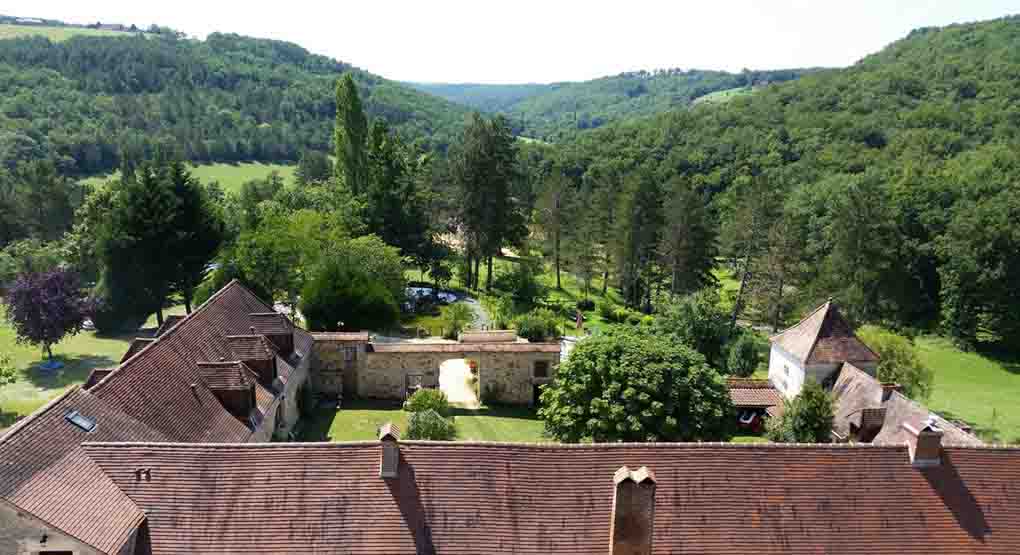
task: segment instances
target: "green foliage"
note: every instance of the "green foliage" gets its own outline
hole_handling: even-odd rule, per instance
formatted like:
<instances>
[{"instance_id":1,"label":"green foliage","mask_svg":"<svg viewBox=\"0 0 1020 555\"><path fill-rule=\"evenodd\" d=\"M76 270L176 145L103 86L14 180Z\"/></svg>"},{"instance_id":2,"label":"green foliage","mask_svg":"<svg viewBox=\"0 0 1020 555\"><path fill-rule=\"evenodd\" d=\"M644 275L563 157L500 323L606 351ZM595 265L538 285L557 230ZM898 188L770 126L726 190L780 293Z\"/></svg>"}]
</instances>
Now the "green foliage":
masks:
<instances>
[{"instance_id":1,"label":"green foliage","mask_svg":"<svg viewBox=\"0 0 1020 555\"><path fill-rule=\"evenodd\" d=\"M537 308L517 318L515 325L518 336L525 338L532 342L543 342L552 340L559 336L560 332L558 323L560 319L558 315L550 309L544 308Z\"/></svg>"},{"instance_id":2,"label":"green foliage","mask_svg":"<svg viewBox=\"0 0 1020 555\"><path fill-rule=\"evenodd\" d=\"M588 338L578 344L566 361L559 365L555 381L543 389L539 416L544 420L547 433L563 442L650 441L716 441L726 439L734 411L722 376L705 363L702 356L686 346L660 337L630 331L609 333Z\"/></svg>"},{"instance_id":3,"label":"green foliage","mask_svg":"<svg viewBox=\"0 0 1020 555\"><path fill-rule=\"evenodd\" d=\"M445 330L445 337L451 339L456 339L458 335L475 321L476 316L474 311L466 303L460 302L455 302L447 307L444 313L443 323Z\"/></svg>"},{"instance_id":4,"label":"green foliage","mask_svg":"<svg viewBox=\"0 0 1020 555\"><path fill-rule=\"evenodd\" d=\"M767 425L766 437L773 442L800 443L826 443L830 442L834 413L834 400L815 380L807 379L800 393L791 400L784 400L784 411L781 417L770 419Z\"/></svg>"},{"instance_id":5,"label":"green foliage","mask_svg":"<svg viewBox=\"0 0 1020 555\"><path fill-rule=\"evenodd\" d=\"M498 290L506 293L518 304L524 306L533 305L538 298L543 297L547 294L547 289L539 279L541 268L539 264L531 261L522 259L508 272L498 275L493 286Z\"/></svg>"},{"instance_id":6,"label":"green foliage","mask_svg":"<svg viewBox=\"0 0 1020 555\"><path fill-rule=\"evenodd\" d=\"M658 334L671 337L683 344L690 346L703 355L708 363L715 368L723 368L725 360L723 352L730 333L728 317L719 307L718 293L712 289L707 289L661 303L653 328Z\"/></svg>"},{"instance_id":7,"label":"green foliage","mask_svg":"<svg viewBox=\"0 0 1020 555\"><path fill-rule=\"evenodd\" d=\"M328 156L324 152L312 150L306 150L301 156L294 174L295 180L299 185L306 185L317 182L326 182L333 174L332 164Z\"/></svg>"},{"instance_id":8,"label":"green foliage","mask_svg":"<svg viewBox=\"0 0 1020 555\"><path fill-rule=\"evenodd\" d=\"M175 144L183 158L197 162L280 161L295 161L304 150L329 151L332 137L329 123L334 119L334 85L340 75L350 73L364 101L367 115L384 119L405 136L426 138L433 147L444 149L461 126L466 109L323 56L315 55L292 43L212 32L205 40L186 40L171 33L101 37L78 36L56 43L39 36L0 41L0 82L5 84L0 111L9 117L0 118L0 166L35 158L61 158L72 171L85 174L105 173L120 167L125 151L145 159L167 144Z\"/></svg>"},{"instance_id":9,"label":"green foliage","mask_svg":"<svg viewBox=\"0 0 1020 555\"><path fill-rule=\"evenodd\" d=\"M735 340L730 343L727 359L726 369L730 375L741 377L748 377L752 375L757 368L761 358L761 353L755 340L753 332L744 332L737 336Z\"/></svg>"},{"instance_id":10,"label":"green foliage","mask_svg":"<svg viewBox=\"0 0 1020 555\"><path fill-rule=\"evenodd\" d=\"M316 331L350 331L387 329L396 323L400 313L397 304L390 290L362 267L349 264L349 259L327 255L326 259L316 268L302 290L299 308L305 318L308 329Z\"/></svg>"},{"instance_id":11,"label":"green foliage","mask_svg":"<svg viewBox=\"0 0 1020 555\"><path fill-rule=\"evenodd\" d=\"M432 409L413 412L408 416L407 439L420 440L448 441L456 438L456 428L452 418L447 419Z\"/></svg>"},{"instance_id":12,"label":"green foliage","mask_svg":"<svg viewBox=\"0 0 1020 555\"><path fill-rule=\"evenodd\" d=\"M596 307L595 301L591 299L580 299L575 303L576 308L581 311L586 312L594 311Z\"/></svg>"},{"instance_id":13,"label":"green foliage","mask_svg":"<svg viewBox=\"0 0 1020 555\"><path fill-rule=\"evenodd\" d=\"M17 241L0 250L0 290L2 290L14 280L19 274L45 272L57 268L64 259L64 254L59 243L45 243L38 239L33 238Z\"/></svg>"},{"instance_id":14,"label":"green foliage","mask_svg":"<svg viewBox=\"0 0 1020 555\"><path fill-rule=\"evenodd\" d=\"M906 396L923 402L927 402L934 388L934 371L923 363L912 340L881 327L869 325L856 330L858 337L881 356L876 375L880 381L888 383L897 383L901 385Z\"/></svg>"},{"instance_id":15,"label":"green foliage","mask_svg":"<svg viewBox=\"0 0 1020 555\"><path fill-rule=\"evenodd\" d=\"M490 305L486 307L496 329L508 329L512 327L515 310L514 299L509 295L498 295L495 300Z\"/></svg>"},{"instance_id":16,"label":"green foliage","mask_svg":"<svg viewBox=\"0 0 1020 555\"><path fill-rule=\"evenodd\" d=\"M0 387L12 384L17 380L18 374L17 369L14 365L11 356L6 353L0 352Z\"/></svg>"},{"instance_id":17,"label":"green foliage","mask_svg":"<svg viewBox=\"0 0 1020 555\"><path fill-rule=\"evenodd\" d=\"M336 84L336 115L334 129L334 143L336 163L335 175L356 195L362 193L366 188L368 177L368 164L366 146L368 135L368 124L352 74L347 72Z\"/></svg>"},{"instance_id":18,"label":"green foliage","mask_svg":"<svg viewBox=\"0 0 1020 555\"><path fill-rule=\"evenodd\" d=\"M444 417L449 414L449 403L445 394L442 390L433 388L425 388L417 391L404 403L404 410L411 412L419 412L431 410Z\"/></svg>"}]
</instances>

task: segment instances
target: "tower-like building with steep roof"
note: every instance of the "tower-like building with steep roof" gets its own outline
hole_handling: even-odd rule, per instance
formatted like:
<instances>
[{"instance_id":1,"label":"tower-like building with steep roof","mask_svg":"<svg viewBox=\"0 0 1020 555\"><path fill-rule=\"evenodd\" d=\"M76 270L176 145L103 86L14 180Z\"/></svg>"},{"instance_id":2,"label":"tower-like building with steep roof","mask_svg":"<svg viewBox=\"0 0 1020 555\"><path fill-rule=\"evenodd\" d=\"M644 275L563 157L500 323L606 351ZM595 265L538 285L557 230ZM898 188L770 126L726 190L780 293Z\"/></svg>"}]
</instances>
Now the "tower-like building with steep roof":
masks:
<instances>
[{"instance_id":1,"label":"tower-like building with steep roof","mask_svg":"<svg viewBox=\"0 0 1020 555\"><path fill-rule=\"evenodd\" d=\"M797 324L770 338L771 344L769 367L769 380L787 398L795 397L800 391L809 377L821 383L831 376L847 361L874 377L879 359L879 355L857 338L852 327L841 314L833 300L829 300L809 314Z\"/></svg>"}]
</instances>

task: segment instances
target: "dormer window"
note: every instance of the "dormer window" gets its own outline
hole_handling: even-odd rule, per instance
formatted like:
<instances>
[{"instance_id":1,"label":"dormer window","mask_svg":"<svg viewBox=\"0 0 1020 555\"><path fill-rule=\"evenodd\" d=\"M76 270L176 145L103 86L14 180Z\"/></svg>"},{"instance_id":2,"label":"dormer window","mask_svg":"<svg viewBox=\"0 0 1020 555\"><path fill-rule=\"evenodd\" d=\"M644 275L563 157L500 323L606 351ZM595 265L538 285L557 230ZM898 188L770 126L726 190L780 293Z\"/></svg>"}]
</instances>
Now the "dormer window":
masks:
<instances>
[{"instance_id":1,"label":"dormer window","mask_svg":"<svg viewBox=\"0 0 1020 555\"><path fill-rule=\"evenodd\" d=\"M75 410L69 410L65 415L65 420L76 426L87 433L93 431L96 426L96 422L92 419L83 415Z\"/></svg>"}]
</instances>

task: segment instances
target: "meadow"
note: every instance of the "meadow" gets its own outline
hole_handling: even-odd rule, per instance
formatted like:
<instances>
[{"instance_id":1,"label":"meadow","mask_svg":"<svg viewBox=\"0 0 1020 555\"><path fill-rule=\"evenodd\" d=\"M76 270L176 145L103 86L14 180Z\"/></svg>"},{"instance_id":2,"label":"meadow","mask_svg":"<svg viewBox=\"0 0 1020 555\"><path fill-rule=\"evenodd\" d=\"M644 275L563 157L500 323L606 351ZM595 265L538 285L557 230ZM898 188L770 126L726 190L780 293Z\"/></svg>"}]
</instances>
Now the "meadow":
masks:
<instances>
[{"instance_id":1,"label":"meadow","mask_svg":"<svg viewBox=\"0 0 1020 555\"><path fill-rule=\"evenodd\" d=\"M192 175L205 184L215 181L227 192L239 192L243 183L256 179L264 179L273 171L277 171L286 183L293 179L296 165L274 164L268 164L257 162L233 164L221 163L197 165L189 165ZM82 180L82 182L93 185L100 184L119 177L119 171L112 174L103 176L93 176Z\"/></svg>"},{"instance_id":2,"label":"meadow","mask_svg":"<svg viewBox=\"0 0 1020 555\"><path fill-rule=\"evenodd\" d=\"M5 24L0 24L0 40L28 36L43 36L55 42L63 41L75 36L130 36L128 32L71 27L57 27L22 25Z\"/></svg>"}]
</instances>

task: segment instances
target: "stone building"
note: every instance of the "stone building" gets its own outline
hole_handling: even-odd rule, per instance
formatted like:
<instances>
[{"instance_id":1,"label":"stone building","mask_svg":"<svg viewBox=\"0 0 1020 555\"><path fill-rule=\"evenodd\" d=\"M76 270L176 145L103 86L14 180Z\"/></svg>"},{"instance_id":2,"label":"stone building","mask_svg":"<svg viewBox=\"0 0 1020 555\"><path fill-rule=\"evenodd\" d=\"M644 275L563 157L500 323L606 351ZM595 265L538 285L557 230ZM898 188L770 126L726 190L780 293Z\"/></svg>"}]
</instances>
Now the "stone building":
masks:
<instances>
[{"instance_id":1,"label":"stone building","mask_svg":"<svg viewBox=\"0 0 1020 555\"><path fill-rule=\"evenodd\" d=\"M313 333L316 363L312 373L312 382L320 393L339 398L359 397L364 398L402 400L416 387L438 387L440 367L448 360L468 359L477 370L479 393L482 401L510 404L532 405L537 401L538 387L552 380L560 355L560 343L532 343L521 340L511 331L467 332L456 342L371 342L366 333Z\"/></svg>"}]
</instances>

